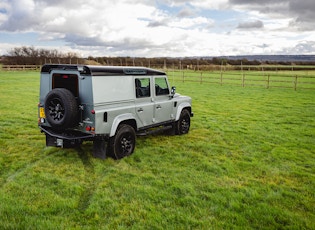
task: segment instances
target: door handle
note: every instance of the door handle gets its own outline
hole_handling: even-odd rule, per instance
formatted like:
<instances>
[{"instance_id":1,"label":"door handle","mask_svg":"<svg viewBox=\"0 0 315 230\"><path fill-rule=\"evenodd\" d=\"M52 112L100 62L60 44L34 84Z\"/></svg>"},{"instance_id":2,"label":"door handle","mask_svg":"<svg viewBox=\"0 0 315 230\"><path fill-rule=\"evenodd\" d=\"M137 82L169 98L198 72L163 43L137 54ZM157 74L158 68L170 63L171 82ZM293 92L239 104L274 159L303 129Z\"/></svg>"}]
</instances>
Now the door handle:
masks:
<instances>
[{"instance_id":1,"label":"door handle","mask_svg":"<svg viewBox=\"0 0 315 230\"><path fill-rule=\"evenodd\" d=\"M136 111L141 112L143 112L143 110L144 109L140 108Z\"/></svg>"},{"instance_id":2,"label":"door handle","mask_svg":"<svg viewBox=\"0 0 315 230\"><path fill-rule=\"evenodd\" d=\"M161 105L157 105L156 108L157 109L161 109L162 108Z\"/></svg>"}]
</instances>

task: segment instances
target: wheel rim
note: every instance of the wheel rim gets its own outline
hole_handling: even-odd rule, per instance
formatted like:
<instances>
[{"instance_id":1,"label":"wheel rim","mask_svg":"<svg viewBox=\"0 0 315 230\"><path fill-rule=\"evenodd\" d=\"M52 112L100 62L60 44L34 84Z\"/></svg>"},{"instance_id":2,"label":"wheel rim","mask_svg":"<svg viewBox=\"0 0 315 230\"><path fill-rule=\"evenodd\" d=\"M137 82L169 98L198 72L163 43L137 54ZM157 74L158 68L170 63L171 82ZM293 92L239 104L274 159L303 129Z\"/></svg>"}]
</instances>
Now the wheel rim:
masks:
<instances>
[{"instance_id":1,"label":"wheel rim","mask_svg":"<svg viewBox=\"0 0 315 230\"><path fill-rule=\"evenodd\" d=\"M133 148L134 142L134 141L131 134L127 133L126 134L122 136L120 140L120 144L119 149L120 147L120 151L123 155L127 155L131 154Z\"/></svg>"},{"instance_id":2,"label":"wheel rim","mask_svg":"<svg viewBox=\"0 0 315 230\"><path fill-rule=\"evenodd\" d=\"M190 125L190 120L189 116L185 116L185 118L184 116L181 122L181 129L182 133L187 133L189 131Z\"/></svg>"},{"instance_id":3,"label":"wheel rim","mask_svg":"<svg viewBox=\"0 0 315 230\"><path fill-rule=\"evenodd\" d=\"M49 107L48 105L49 110L49 114L53 120L58 121L62 120L64 116L65 111L62 102L57 98L53 98L49 103Z\"/></svg>"}]
</instances>

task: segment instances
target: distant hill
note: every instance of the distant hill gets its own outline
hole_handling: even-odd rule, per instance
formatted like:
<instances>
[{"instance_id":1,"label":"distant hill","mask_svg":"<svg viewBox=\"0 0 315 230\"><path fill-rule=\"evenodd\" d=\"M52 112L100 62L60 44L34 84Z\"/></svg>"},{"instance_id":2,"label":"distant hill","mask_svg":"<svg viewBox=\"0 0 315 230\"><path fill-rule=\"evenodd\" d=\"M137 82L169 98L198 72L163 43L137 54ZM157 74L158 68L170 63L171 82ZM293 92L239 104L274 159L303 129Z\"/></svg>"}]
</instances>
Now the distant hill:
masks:
<instances>
[{"instance_id":1,"label":"distant hill","mask_svg":"<svg viewBox=\"0 0 315 230\"><path fill-rule=\"evenodd\" d=\"M239 60L246 59L249 61L255 61L253 60L261 61L266 62L264 61L277 62L315 62L315 55L241 55L237 56L221 56L216 58L224 58L230 60ZM210 57L208 58L212 58L214 57Z\"/></svg>"}]
</instances>

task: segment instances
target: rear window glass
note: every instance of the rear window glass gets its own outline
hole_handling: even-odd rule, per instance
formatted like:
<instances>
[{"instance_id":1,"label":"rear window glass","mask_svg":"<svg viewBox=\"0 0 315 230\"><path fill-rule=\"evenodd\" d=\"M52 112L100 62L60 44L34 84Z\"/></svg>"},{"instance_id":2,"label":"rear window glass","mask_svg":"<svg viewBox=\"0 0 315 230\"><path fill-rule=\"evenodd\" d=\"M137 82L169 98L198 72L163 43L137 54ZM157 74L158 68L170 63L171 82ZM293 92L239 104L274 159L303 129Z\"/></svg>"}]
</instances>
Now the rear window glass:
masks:
<instances>
[{"instance_id":1,"label":"rear window glass","mask_svg":"<svg viewBox=\"0 0 315 230\"><path fill-rule=\"evenodd\" d=\"M78 76L74 74L53 74L52 83L52 88L65 88L72 92L72 94L76 97L78 97Z\"/></svg>"}]
</instances>

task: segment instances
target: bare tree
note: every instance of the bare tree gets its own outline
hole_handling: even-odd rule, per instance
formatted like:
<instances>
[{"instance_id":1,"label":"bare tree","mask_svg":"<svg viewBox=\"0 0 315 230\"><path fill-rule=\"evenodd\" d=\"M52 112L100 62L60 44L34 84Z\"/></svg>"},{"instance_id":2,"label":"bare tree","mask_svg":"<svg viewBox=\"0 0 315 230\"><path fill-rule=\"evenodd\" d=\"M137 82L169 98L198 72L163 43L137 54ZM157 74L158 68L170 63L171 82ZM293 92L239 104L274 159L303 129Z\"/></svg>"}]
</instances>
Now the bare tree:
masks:
<instances>
[{"instance_id":1,"label":"bare tree","mask_svg":"<svg viewBox=\"0 0 315 230\"><path fill-rule=\"evenodd\" d=\"M8 51L8 55L4 57L4 64L11 65L41 65L45 63L54 63L71 64L71 62L79 63L83 63L83 61L77 54L73 52L63 53L59 51L56 49L51 50L45 49L40 48L39 50L32 46L30 47L23 46L21 47L16 47Z\"/></svg>"}]
</instances>

